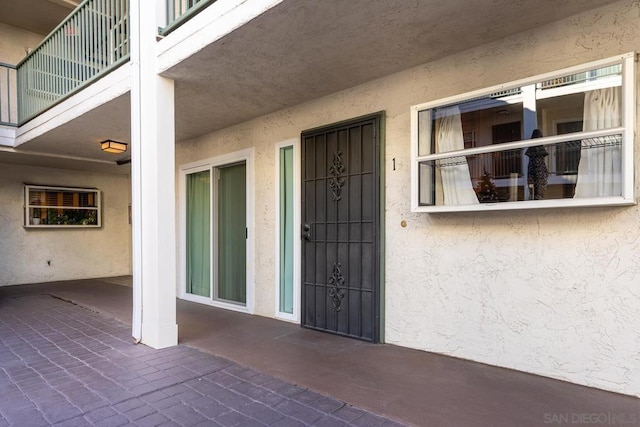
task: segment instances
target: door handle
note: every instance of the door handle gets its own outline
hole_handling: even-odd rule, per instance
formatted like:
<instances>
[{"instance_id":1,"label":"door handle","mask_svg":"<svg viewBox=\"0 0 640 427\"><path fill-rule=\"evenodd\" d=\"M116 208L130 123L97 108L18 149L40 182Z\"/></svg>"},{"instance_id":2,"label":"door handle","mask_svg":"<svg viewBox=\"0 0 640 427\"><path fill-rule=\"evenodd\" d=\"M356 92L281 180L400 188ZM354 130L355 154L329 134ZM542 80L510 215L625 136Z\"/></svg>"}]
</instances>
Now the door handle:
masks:
<instances>
[{"instance_id":1,"label":"door handle","mask_svg":"<svg viewBox=\"0 0 640 427\"><path fill-rule=\"evenodd\" d=\"M311 241L311 228L310 224L305 224L304 223L303 228L302 238L307 241Z\"/></svg>"}]
</instances>

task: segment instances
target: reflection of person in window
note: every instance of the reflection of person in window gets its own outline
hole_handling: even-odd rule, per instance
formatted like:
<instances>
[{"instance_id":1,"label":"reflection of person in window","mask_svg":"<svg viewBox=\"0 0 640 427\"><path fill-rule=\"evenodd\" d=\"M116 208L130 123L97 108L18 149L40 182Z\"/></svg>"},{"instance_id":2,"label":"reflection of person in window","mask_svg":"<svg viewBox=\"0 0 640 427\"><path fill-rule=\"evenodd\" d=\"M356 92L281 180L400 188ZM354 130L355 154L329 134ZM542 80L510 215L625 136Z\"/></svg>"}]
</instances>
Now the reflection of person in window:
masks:
<instances>
[{"instance_id":1,"label":"reflection of person in window","mask_svg":"<svg viewBox=\"0 0 640 427\"><path fill-rule=\"evenodd\" d=\"M530 187L533 187L533 199L540 200L544 198L544 194L547 186L548 174L545 158L549 154L544 147L540 145L538 146L531 146L524 152L529 158L527 177L527 181ZM534 129L530 139L542 137L542 132L538 129Z\"/></svg>"}]
</instances>

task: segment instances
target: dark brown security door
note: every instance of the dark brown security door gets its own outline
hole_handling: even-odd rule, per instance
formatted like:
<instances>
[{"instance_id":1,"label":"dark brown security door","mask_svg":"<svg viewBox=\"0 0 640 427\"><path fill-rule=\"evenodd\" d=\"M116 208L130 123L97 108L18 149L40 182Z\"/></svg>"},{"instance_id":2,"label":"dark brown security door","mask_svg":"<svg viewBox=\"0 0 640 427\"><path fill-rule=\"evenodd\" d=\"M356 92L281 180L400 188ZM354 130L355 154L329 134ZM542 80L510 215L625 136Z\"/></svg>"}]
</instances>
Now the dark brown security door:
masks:
<instances>
[{"instance_id":1,"label":"dark brown security door","mask_svg":"<svg viewBox=\"0 0 640 427\"><path fill-rule=\"evenodd\" d=\"M302 219L303 223L302 238L302 326L374 342L379 340L379 145L378 137L381 115L377 115L342 124L302 133Z\"/></svg>"}]
</instances>

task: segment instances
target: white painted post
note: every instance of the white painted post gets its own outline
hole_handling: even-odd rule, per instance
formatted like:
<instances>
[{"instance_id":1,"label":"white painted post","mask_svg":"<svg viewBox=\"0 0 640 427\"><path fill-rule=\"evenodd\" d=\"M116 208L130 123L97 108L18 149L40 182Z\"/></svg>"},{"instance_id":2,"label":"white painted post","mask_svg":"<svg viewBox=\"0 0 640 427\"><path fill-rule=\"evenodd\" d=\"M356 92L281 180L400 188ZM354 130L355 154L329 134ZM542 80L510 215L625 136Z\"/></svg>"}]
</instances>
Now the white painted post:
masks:
<instances>
[{"instance_id":1,"label":"white painted post","mask_svg":"<svg viewBox=\"0 0 640 427\"><path fill-rule=\"evenodd\" d=\"M133 238L133 311L132 334L135 339L156 349L177 345L176 302L176 246L175 223L175 148L174 125L174 86L173 81L156 74L156 54L157 14L152 8L163 7L164 1L131 0L131 54L132 80L131 84L132 214Z\"/></svg>"}]
</instances>

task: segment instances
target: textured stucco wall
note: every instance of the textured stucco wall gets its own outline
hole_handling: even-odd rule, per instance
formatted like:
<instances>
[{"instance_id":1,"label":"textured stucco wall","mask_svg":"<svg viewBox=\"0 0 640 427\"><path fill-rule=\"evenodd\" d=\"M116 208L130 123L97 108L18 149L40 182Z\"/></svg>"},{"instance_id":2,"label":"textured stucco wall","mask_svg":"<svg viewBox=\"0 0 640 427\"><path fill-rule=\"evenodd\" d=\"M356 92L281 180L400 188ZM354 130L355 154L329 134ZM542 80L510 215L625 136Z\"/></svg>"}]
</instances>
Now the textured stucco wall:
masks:
<instances>
[{"instance_id":1,"label":"textured stucco wall","mask_svg":"<svg viewBox=\"0 0 640 427\"><path fill-rule=\"evenodd\" d=\"M112 175L17 165L0 164L0 200L6 201L0 204L0 286L40 282L125 275L131 273L131 251L130 226L128 222L128 211L130 183L127 175ZM102 191L103 227L95 229L27 229L23 228L24 183L44 185L78 187L96 187Z\"/></svg>"},{"instance_id":2,"label":"textured stucco wall","mask_svg":"<svg viewBox=\"0 0 640 427\"><path fill-rule=\"evenodd\" d=\"M0 24L0 62L12 65L16 65L26 56L28 48L35 48L42 40L44 36L1 23ZM7 71L4 67L0 73L0 121L9 122L17 122L17 99L16 74L15 70L10 73L9 82L7 79ZM10 92L7 97L6 89L10 87ZM8 106L7 98L11 100Z\"/></svg>"},{"instance_id":3,"label":"textured stucco wall","mask_svg":"<svg viewBox=\"0 0 640 427\"><path fill-rule=\"evenodd\" d=\"M25 57L27 53L27 49L33 49L44 39L43 35L17 28L6 24L0 23L0 62L4 62L10 64L15 65Z\"/></svg>"},{"instance_id":4,"label":"textured stucco wall","mask_svg":"<svg viewBox=\"0 0 640 427\"><path fill-rule=\"evenodd\" d=\"M253 146L256 150L256 314L273 316L275 292L274 239L274 143L299 137L300 131L382 110L386 110L386 185L385 342L521 370L624 393L640 395L640 239L640 211L639 207L570 209L431 215L410 213L410 106L464 92L627 52L640 48L640 10L637 2L623 2L544 26L532 31L461 53L190 141L177 144L177 165ZM392 158L396 158L396 171L391 170ZM401 219L408 222L406 229L400 226ZM636 143L636 167L640 145Z\"/></svg>"}]
</instances>

